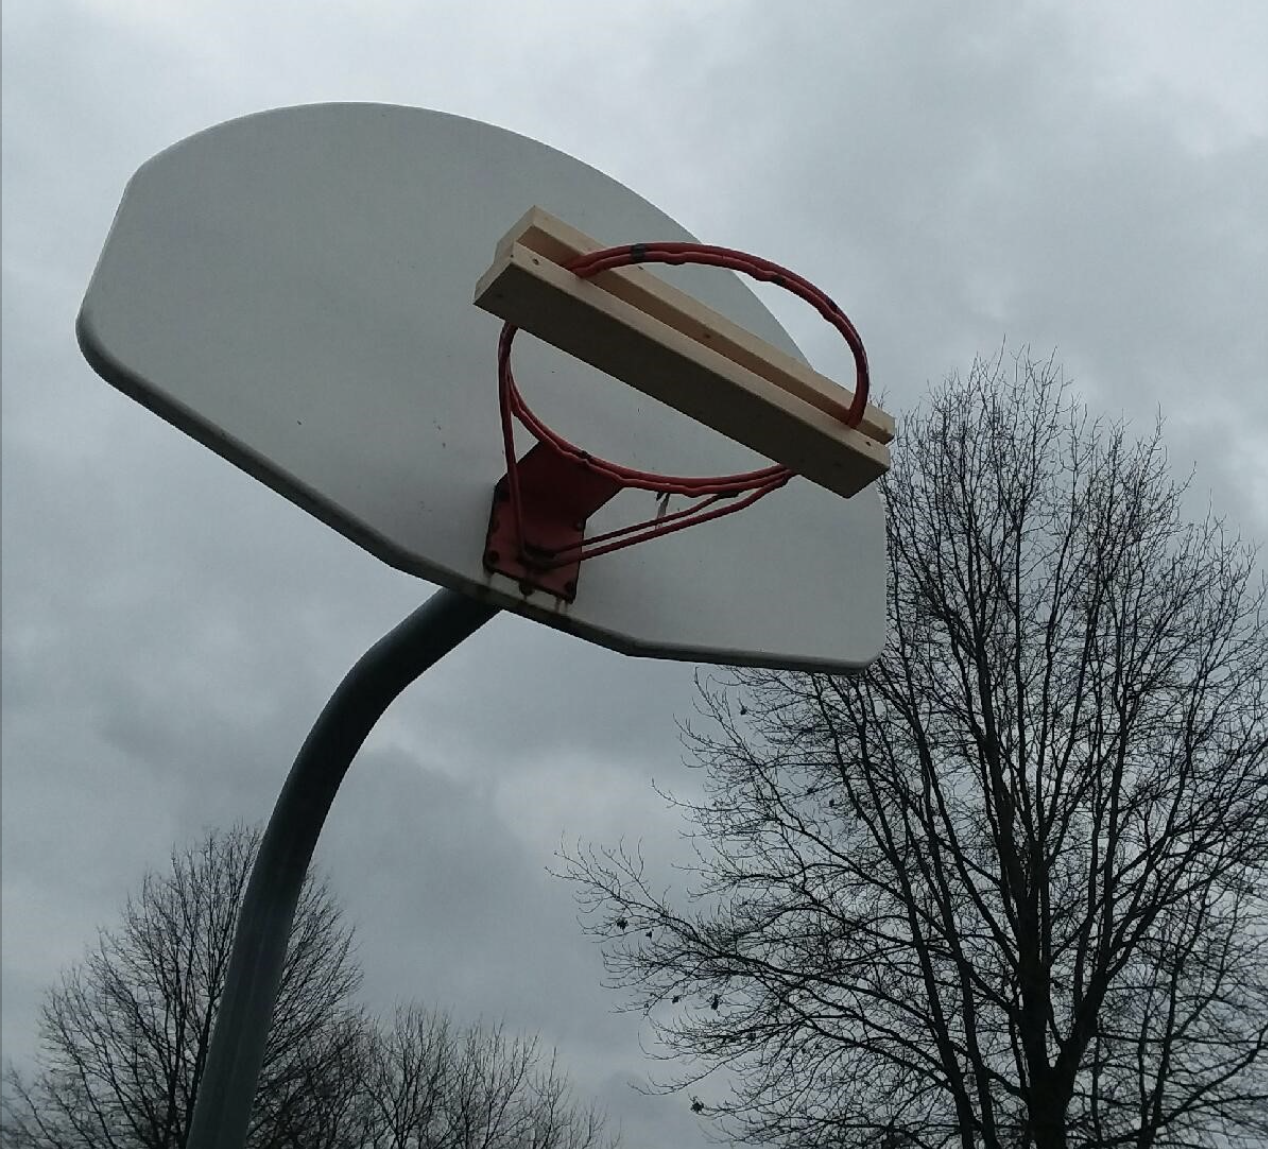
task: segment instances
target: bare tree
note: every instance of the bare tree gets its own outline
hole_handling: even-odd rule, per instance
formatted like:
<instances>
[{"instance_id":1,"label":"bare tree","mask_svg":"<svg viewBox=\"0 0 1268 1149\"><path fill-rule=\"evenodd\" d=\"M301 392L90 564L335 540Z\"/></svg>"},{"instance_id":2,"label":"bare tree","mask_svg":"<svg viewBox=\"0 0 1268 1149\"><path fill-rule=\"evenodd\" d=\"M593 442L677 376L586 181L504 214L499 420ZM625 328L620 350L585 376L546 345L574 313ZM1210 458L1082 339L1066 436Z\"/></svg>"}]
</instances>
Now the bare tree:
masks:
<instances>
[{"instance_id":1,"label":"bare tree","mask_svg":"<svg viewBox=\"0 0 1268 1149\"><path fill-rule=\"evenodd\" d=\"M576 1103L565 1078L535 1038L508 1037L500 1027L459 1030L445 1015L403 1005L389 1024L378 1026L352 1000L362 977L338 906L325 884L311 875L301 895L255 1102L248 1146L272 1149L612 1149L601 1113ZM237 828L210 834L198 847L172 856L170 872L151 872L125 907L120 927L101 933L96 944L47 996L41 1020L41 1061L33 1081L8 1072L0 1126L5 1145L17 1149L177 1149L185 1143L232 945L235 918L259 841L259 832Z\"/></svg>"},{"instance_id":2,"label":"bare tree","mask_svg":"<svg viewBox=\"0 0 1268 1149\"><path fill-rule=\"evenodd\" d=\"M617 1143L605 1133L605 1120L593 1107L585 1108L574 1103L569 1086L552 1058L546 1059L536 1038L509 1037L500 1026L489 1028L474 1026L459 1032L448 1016L413 1005L399 1008L392 1023L376 1032L363 1091L370 1107L365 1142L366 1149L607 1149Z\"/></svg>"},{"instance_id":3,"label":"bare tree","mask_svg":"<svg viewBox=\"0 0 1268 1149\"><path fill-rule=\"evenodd\" d=\"M41 1012L41 1066L30 1083L11 1070L4 1103L6 1145L67 1149L174 1149L184 1144L231 949L236 912L258 843L258 832L239 828L210 834L197 848L172 855L170 872L147 874L138 896L128 899L119 928L102 931L94 948L49 993ZM361 977L350 951L351 937L325 884L310 878L300 901L260 1083L249 1144L253 1145L322 1147L355 1144L345 1138L366 1041L362 1019L350 1003Z\"/></svg>"},{"instance_id":4,"label":"bare tree","mask_svg":"<svg viewBox=\"0 0 1268 1149\"><path fill-rule=\"evenodd\" d=\"M687 897L677 901L654 885L637 851L593 846L565 857L615 985L627 989L673 1057L694 1059L666 1088L681 1088L722 1067L732 1084L728 1099L706 1110L739 1139L792 1146L1136 1147L1268 1145L1268 657L1264 590L1251 553L1212 519L1187 521L1157 432L1141 440L1088 418L1049 363L977 363L967 380L951 378L903 428L895 469L887 481L891 642L869 673L849 678L749 672L699 685L703 719L686 736L706 775L705 798L684 808L697 852Z\"/></svg>"}]
</instances>

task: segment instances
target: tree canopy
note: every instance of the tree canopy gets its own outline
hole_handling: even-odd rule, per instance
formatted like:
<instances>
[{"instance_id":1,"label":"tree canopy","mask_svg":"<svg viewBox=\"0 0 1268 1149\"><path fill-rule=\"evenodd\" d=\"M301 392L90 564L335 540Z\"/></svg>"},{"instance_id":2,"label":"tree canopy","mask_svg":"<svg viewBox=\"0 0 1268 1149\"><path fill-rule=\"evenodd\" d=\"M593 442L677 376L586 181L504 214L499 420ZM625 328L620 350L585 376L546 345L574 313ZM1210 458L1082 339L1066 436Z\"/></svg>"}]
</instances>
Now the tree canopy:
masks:
<instances>
[{"instance_id":1,"label":"tree canopy","mask_svg":"<svg viewBox=\"0 0 1268 1149\"><path fill-rule=\"evenodd\" d=\"M446 1012L407 1002L386 1022L370 1016L355 1000L362 973L353 956L351 931L325 881L310 874L299 901L247 1141L252 1149L594 1149L614 1146L601 1113L574 1100L566 1078L533 1037L510 1037L499 1027L456 1025ZM210 833L197 847L173 853L169 871L151 871L125 906L119 926L101 931L94 947L49 990L42 1010L40 1062L32 1079L8 1070L0 1130L11 1149L178 1149L185 1144L232 946L235 919L259 842L259 832L239 827Z\"/></svg>"},{"instance_id":2,"label":"tree canopy","mask_svg":"<svg viewBox=\"0 0 1268 1149\"><path fill-rule=\"evenodd\" d=\"M949 379L901 423L894 469L885 482L890 570L888 647L868 672L851 678L752 671L699 682L700 719L686 729L693 760L706 772L703 799L680 801L696 851L685 894L660 889L635 851L599 844L565 857L611 976L681 1068L669 1087L682 1088L725 1069L726 1099L697 1107L743 1141L790 1146L1061 1147L1263 1146L1268 1139L1268 618L1254 554L1215 517L1186 518L1186 484L1172 477L1159 428L1144 437L1090 417L1050 363L1000 359Z\"/></svg>"}]
</instances>

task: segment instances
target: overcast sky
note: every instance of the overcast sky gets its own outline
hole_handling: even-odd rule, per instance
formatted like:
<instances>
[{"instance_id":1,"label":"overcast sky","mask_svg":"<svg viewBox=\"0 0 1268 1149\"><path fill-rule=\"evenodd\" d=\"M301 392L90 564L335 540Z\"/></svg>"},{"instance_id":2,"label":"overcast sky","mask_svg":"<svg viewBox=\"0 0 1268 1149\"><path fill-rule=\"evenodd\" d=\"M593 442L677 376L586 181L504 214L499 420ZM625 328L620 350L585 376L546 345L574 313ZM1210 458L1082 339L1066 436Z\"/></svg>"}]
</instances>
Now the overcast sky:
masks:
<instances>
[{"instance_id":1,"label":"overcast sky","mask_svg":"<svg viewBox=\"0 0 1268 1149\"><path fill-rule=\"evenodd\" d=\"M978 4L731 2L165 2L161 0L14 0L3 7L3 1052L22 1063L31 1056L41 990L85 948L146 870L211 825L264 819L307 728L348 666L432 589L385 566L102 383L78 356L72 321L127 179L153 152L214 123L269 107L332 100L380 101L438 108L511 128L573 154L628 184L706 239L750 249L798 269L840 300L858 324L890 410L917 404L926 385L1002 344L1056 354L1097 413L1149 423L1160 409L1176 470L1195 468L1195 493L1257 541L1268 539L1268 72L1268 4ZM646 1099L628 1087L647 1071L638 1022L600 988L600 956L576 928L570 891L544 872L561 839L641 839L652 856L673 857L680 827L649 783L690 791L674 722L692 707L692 667L628 659L502 615L408 691L371 738L337 802L318 852L358 932L370 1005L411 997L541 1033L579 1085L621 1119L629 1148L706 1143L686 1098ZM793 305L778 312L817 367L839 377L846 361L829 330Z\"/></svg>"}]
</instances>

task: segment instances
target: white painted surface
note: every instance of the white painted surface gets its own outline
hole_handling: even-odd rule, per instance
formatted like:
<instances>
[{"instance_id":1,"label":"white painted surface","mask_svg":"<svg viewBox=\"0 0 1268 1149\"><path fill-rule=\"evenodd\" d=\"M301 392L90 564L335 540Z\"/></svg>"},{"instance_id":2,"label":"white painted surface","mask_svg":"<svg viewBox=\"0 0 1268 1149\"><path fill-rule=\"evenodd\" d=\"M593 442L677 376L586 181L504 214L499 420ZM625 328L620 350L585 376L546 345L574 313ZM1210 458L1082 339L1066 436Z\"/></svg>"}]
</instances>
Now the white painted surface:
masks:
<instances>
[{"instance_id":1,"label":"white painted surface","mask_svg":"<svg viewBox=\"0 0 1268 1149\"><path fill-rule=\"evenodd\" d=\"M627 188L561 152L489 125L431 111L365 103L284 108L233 121L183 141L144 164L129 184L79 317L80 346L102 376L393 566L620 650L656 657L832 670L863 667L883 645L885 555L882 505L875 488L845 501L799 478L745 512L583 564L574 605L540 594L525 599L512 581L485 574L481 560L493 485L503 472L496 393L497 320L471 305L472 294L499 237L535 203L606 243L692 237ZM758 456L523 334L516 344L515 372L530 406L567 437L602 456L644 468L706 474L760 466ZM666 277L759 336L796 354L796 347L739 277L693 266ZM653 513L654 495L636 491L619 497L592 521L591 533Z\"/></svg>"}]
</instances>

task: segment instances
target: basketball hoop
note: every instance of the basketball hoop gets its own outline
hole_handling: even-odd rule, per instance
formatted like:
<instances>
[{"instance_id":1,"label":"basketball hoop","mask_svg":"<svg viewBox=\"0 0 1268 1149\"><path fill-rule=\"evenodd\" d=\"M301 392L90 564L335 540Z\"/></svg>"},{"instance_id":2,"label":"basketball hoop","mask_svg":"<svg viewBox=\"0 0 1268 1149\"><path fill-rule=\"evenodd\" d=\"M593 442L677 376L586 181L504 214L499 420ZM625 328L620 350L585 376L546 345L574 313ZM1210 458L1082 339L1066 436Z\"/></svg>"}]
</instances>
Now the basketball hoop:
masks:
<instances>
[{"instance_id":1,"label":"basketball hoop","mask_svg":"<svg viewBox=\"0 0 1268 1149\"><path fill-rule=\"evenodd\" d=\"M524 594L540 588L571 602L575 597L580 562L741 511L790 481L795 471L779 464L741 473L708 476L679 476L643 471L598 458L559 435L531 410L518 388L510 362L512 344L519 327L507 321L498 341L499 404L506 472L496 487L484 560L485 568L518 580ZM700 264L735 271L782 288L810 303L844 338L854 358L857 384L842 423L857 428L868 405L869 373L865 349L854 325L831 298L803 277L771 261L733 249L690 242L654 242L602 248L568 261L565 268L584 280L613 269L641 263ZM616 495L627 488L659 493L658 514L650 518L585 539L586 520ZM517 419L537 441L522 459L515 457L514 426ZM667 508L671 494L697 500L692 506L670 513Z\"/></svg>"}]
</instances>

